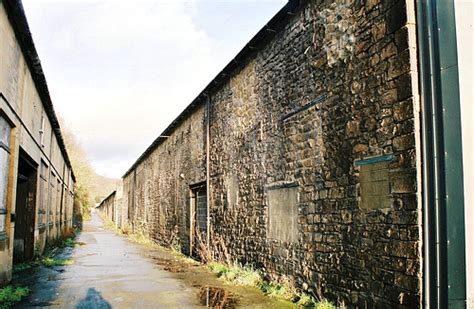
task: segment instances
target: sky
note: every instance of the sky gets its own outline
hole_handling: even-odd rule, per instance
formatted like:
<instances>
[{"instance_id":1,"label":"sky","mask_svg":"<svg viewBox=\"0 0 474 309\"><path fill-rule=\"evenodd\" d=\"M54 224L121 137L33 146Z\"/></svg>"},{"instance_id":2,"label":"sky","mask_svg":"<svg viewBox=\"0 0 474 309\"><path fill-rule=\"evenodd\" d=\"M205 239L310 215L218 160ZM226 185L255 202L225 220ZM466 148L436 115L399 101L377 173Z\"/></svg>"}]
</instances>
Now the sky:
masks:
<instances>
[{"instance_id":1,"label":"sky","mask_svg":"<svg viewBox=\"0 0 474 309\"><path fill-rule=\"evenodd\" d=\"M75 135L87 154L92 165L100 175L120 178L152 142L185 108L245 45L285 4L286 0L102 0L23 0L26 14L47 81L56 112Z\"/></svg>"}]
</instances>

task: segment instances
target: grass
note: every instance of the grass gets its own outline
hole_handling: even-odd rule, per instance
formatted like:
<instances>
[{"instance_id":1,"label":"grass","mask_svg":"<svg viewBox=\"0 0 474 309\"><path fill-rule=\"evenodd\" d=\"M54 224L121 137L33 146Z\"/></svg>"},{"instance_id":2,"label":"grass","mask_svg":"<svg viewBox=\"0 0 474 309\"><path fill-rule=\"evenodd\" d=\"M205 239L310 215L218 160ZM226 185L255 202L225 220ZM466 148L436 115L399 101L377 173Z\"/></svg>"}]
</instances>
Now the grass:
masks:
<instances>
[{"instance_id":1,"label":"grass","mask_svg":"<svg viewBox=\"0 0 474 309\"><path fill-rule=\"evenodd\" d=\"M13 267L13 273L19 273L27 270L32 268L32 264L30 263L21 263L19 264L14 264Z\"/></svg>"},{"instance_id":2,"label":"grass","mask_svg":"<svg viewBox=\"0 0 474 309\"><path fill-rule=\"evenodd\" d=\"M262 284L263 280L259 272L255 270L250 266L243 267L237 264L231 266L227 266L223 264L219 263L210 263L209 266L213 272L217 273L218 277L219 277L230 283L234 285L243 286L258 286Z\"/></svg>"},{"instance_id":3,"label":"grass","mask_svg":"<svg viewBox=\"0 0 474 309\"><path fill-rule=\"evenodd\" d=\"M318 309L333 309L337 307L333 305L333 304L326 300L324 300L316 304L315 308Z\"/></svg>"},{"instance_id":4,"label":"grass","mask_svg":"<svg viewBox=\"0 0 474 309\"><path fill-rule=\"evenodd\" d=\"M259 287L264 293L270 297L285 299L293 302L298 299L303 299L298 293L296 289L290 284L286 282L270 282L264 281Z\"/></svg>"},{"instance_id":5,"label":"grass","mask_svg":"<svg viewBox=\"0 0 474 309\"><path fill-rule=\"evenodd\" d=\"M149 247L156 248L161 247L152 240L145 236L144 234L140 233L133 233L127 235L128 239L133 242L139 244Z\"/></svg>"},{"instance_id":6,"label":"grass","mask_svg":"<svg viewBox=\"0 0 474 309\"><path fill-rule=\"evenodd\" d=\"M337 308L333 304L326 300L319 301L306 293L298 292L294 285L289 280L283 280L280 282L270 282L263 280L263 279L259 271L250 266L243 266L236 264L229 266L219 263L209 263L209 268L221 278L232 285L249 286L253 286L258 288L265 294L270 297L281 299L293 302L299 307L303 307L321 309L333 309Z\"/></svg>"},{"instance_id":7,"label":"grass","mask_svg":"<svg viewBox=\"0 0 474 309\"><path fill-rule=\"evenodd\" d=\"M40 264L46 267L63 266L73 265L73 261L70 259L60 258L48 257L44 257L39 260L39 262Z\"/></svg>"},{"instance_id":8,"label":"grass","mask_svg":"<svg viewBox=\"0 0 474 309\"><path fill-rule=\"evenodd\" d=\"M24 287L15 287L11 285L0 289L0 309L9 308L16 303L20 301L29 294L30 290L28 288Z\"/></svg>"},{"instance_id":9,"label":"grass","mask_svg":"<svg viewBox=\"0 0 474 309\"><path fill-rule=\"evenodd\" d=\"M91 216L88 209L87 208L83 210L83 214L82 218L83 222L91 220Z\"/></svg>"},{"instance_id":10,"label":"grass","mask_svg":"<svg viewBox=\"0 0 474 309\"><path fill-rule=\"evenodd\" d=\"M131 241L138 244L153 248L162 248L162 247L146 236L142 233L131 233L127 231L125 231L116 227L115 223L104 216L100 213L99 214L99 215L102 219L104 223L104 227L107 229L117 233L125 236Z\"/></svg>"},{"instance_id":11,"label":"grass","mask_svg":"<svg viewBox=\"0 0 474 309\"><path fill-rule=\"evenodd\" d=\"M63 245L64 247L68 247L73 248L76 246L76 242L74 238L72 237L70 238L66 238L68 239L64 240Z\"/></svg>"},{"instance_id":12,"label":"grass","mask_svg":"<svg viewBox=\"0 0 474 309\"><path fill-rule=\"evenodd\" d=\"M85 245L82 243L76 242L75 238L77 231L75 231L71 236L60 242L56 243L56 247L51 247L46 249L42 256L38 256L32 261L13 265L13 273L20 273L27 270L32 268L32 267L41 265L46 267L63 266L72 265L74 260L63 258L57 258L53 256L56 254L58 248L64 248L66 247L73 248L80 245Z\"/></svg>"}]
</instances>

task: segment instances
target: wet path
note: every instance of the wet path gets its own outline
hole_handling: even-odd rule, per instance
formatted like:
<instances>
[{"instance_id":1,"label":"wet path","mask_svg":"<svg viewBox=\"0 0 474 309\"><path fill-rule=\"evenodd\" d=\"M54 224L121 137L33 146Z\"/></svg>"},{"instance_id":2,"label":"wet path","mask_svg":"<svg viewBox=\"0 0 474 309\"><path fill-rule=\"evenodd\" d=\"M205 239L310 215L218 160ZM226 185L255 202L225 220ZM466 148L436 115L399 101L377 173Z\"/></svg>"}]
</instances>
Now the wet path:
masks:
<instances>
[{"instance_id":1,"label":"wet path","mask_svg":"<svg viewBox=\"0 0 474 309\"><path fill-rule=\"evenodd\" d=\"M85 244L65 251L62 256L71 258L75 264L67 266L48 268L42 267L36 268L30 272L21 273L18 281L28 280L32 293L26 302L19 305L23 308L30 308L50 306L60 308L189 308L200 307L197 296L199 289L187 286L180 280L174 277L172 273L162 270L150 259L142 255L140 246L132 244L125 238L103 228L101 220L97 215L93 215L91 220L85 223L83 231L76 240Z\"/></svg>"},{"instance_id":2,"label":"wet path","mask_svg":"<svg viewBox=\"0 0 474 309\"><path fill-rule=\"evenodd\" d=\"M41 308L45 307L62 308L177 308L202 308L207 307L228 309L239 308L295 308L294 304L269 298L256 288L252 287L231 286L222 281L205 266L160 247L149 247L133 243L125 237L104 228L103 223L97 214L93 214L92 219L84 224L84 229L76 240L81 245L74 248L66 248L55 258L68 258L73 261L73 265L48 267L39 266L16 274L13 283L31 288L31 294L16 307L23 308Z\"/></svg>"}]
</instances>

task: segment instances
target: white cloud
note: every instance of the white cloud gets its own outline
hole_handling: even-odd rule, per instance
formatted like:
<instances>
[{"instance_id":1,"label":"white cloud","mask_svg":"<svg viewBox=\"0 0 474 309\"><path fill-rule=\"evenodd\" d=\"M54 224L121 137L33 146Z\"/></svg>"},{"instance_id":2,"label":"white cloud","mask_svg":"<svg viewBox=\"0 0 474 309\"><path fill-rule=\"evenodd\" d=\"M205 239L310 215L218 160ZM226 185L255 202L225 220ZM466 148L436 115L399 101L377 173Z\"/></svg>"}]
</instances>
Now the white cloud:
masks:
<instances>
[{"instance_id":1,"label":"white cloud","mask_svg":"<svg viewBox=\"0 0 474 309\"><path fill-rule=\"evenodd\" d=\"M120 177L147 147L194 98L224 66L238 50L230 50L221 39L218 43L195 21L200 3L208 3L204 0L183 1L133 1L105 0L100 1L70 0L23 0L36 45L44 68L55 107L83 145L93 164L99 173L109 176ZM235 38L226 38L231 46L235 46ZM247 42L250 37L244 33L244 38ZM220 32L225 33L225 26Z\"/></svg>"},{"instance_id":2,"label":"white cloud","mask_svg":"<svg viewBox=\"0 0 474 309\"><path fill-rule=\"evenodd\" d=\"M42 58L56 108L84 146L98 172L110 176L121 176L146 147L199 92L217 70L215 57L212 53L214 43L205 32L195 25L191 15L195 8L191 1L143 1L138 2L122 1L103 1L91 7L82 1L76 5L59 1L24 1L27 13L41 8L42 12L30 21L41 58Z\"/></svg>"}]
</instances>

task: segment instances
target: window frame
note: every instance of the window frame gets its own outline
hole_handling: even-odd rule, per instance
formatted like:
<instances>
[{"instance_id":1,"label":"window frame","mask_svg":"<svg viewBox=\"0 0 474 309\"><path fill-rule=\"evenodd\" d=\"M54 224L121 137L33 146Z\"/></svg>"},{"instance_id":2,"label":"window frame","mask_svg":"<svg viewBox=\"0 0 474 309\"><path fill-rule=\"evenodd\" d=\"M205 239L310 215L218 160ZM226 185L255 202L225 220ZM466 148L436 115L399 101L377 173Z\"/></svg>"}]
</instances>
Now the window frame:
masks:
<instances>
[{"instance_id":1,"label":"window frame","mask_svg":"<svg viewBox=\"0 0 474 309\"><path fill-rule=\"evenodd\" d=\"M11 153L11 148L10 146L12 142L15 125L3 111L4 110L0 110L0 118L4 120L5 124L8 126L9 132L7 132L7 144L2 140L0 140L0 151L5 151L6 155L6 165L4 171L6 171L4 182L5 187L0 189L4 189L4 196L0 196L4 200L0 201L0 240L2 240L6 234L6 227L8 211L8 197L10 169Z\"/></svg>"}]
</instances>

